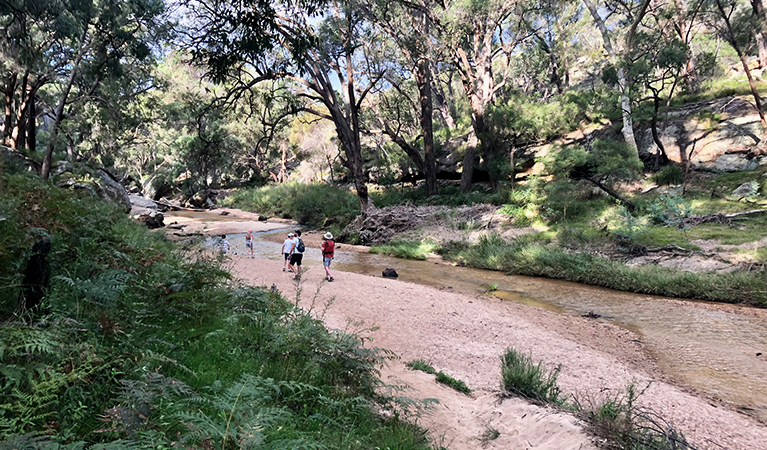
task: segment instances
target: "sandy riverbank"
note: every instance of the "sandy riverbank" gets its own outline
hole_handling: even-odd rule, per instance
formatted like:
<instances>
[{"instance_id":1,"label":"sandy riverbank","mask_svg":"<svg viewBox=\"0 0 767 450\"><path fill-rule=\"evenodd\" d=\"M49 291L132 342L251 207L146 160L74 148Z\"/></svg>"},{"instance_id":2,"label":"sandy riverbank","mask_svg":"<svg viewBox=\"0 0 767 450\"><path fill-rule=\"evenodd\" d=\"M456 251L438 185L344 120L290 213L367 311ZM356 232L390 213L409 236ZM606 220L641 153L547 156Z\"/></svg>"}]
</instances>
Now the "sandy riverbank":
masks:
<instances>
[{"instance_id":1,"label":"sandy riverbank","mask_svg":"<svg viewBox=\"0 0 767 450\"><path fill-rule=\"evenodd\" d=\"M348 330L365 329L362 334L373 338L372 345L391 350L400 357L381 373L385 382L409 385L412 389L404 394L413 398L437 398L441 402L433 411L420 417L419 423L428 429L435 443L454 449L497 448L582 449L595 448L573 416L532 405L520 399L499 400L500 372L499 356L509 346L529 353L551 367L561 364L560 385L564 392L577 394L581 399L620 395L630 383L642 387L653 381L639 402L662 414L684 433L693 444L702 449L726 448L755 450L767 448L767 427L750 418L667 382L643 348L640 337L627 330L602 322L564 315L497 299L463 295L399 281L348 273L336 273L336 282L323 284L323 272L317 261L307 261L308 271L302 279L301 306L310 307L318 287L322 284L315 300L315 309L334 299L323 318L330 327ZM296 286L279 262L233 256L233 271L246 282L267 286L276 285L288 299L296 298ZM475 392L469 397L435 383L432 376L406 369L403 364L414 359L422 359L469 385ZM482 444L479 438L489 426L501 432L497 439ZM365 324L349 328L352 322Z\"/></svg>"}]
</instances>

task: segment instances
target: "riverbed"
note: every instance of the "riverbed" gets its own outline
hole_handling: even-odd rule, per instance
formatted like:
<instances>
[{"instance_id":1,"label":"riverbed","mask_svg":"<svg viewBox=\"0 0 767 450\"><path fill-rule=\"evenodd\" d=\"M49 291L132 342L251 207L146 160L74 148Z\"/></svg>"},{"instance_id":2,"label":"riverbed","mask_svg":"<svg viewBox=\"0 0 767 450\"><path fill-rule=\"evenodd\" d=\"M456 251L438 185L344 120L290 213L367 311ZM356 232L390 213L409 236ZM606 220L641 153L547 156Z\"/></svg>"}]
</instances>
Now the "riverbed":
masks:
<instances>
[{"instance_id":1,"label":"riverbed","mask_svg":"<svg viewBox=\"0 0 767 450\"><path fill-rule=\"evenodd\" d=\"M758 420L767 421L767 358L767 318L764 310L722 304L687 301L624 293L566 282L521 276L507 276L501 273L454 266L437 260L425 261L412 261L365 253L345 251L342 243L332 267L336 270L379 277L384 267L393 267L400 273L399 280L438 289L446 294L460 294L487 299L502 299L501 304L511 302L545 309L549 313L568 317L558 334L578 341L578 334L567 328L584 327L583 322L604 323L630 331L625 347L608 349L612 344L605 339L604 348L615 354L625 353L630 356L621 359L627 364L643 358L629 355L634 350L650 356L659 370L642 378L671 383L689 391L713 407L741 411ZM279 269L281 265L280 244L259 237L255 246L256 261L272 260ZM305 256L306 266L317 275L321 272L319 249L309 248ZM244 234L230 234L234 259L240 259L244 250ZM647 363L638 362L634 365L645 373L652 372ZM672 408L661 397L654 406ZM598 349L600 345L598 334L589 345ZM718 443L735 449L737 440ZM589 314L595 319L582 319L580 315ZM269 280L263 280L263 284L269 285Z\"/></svg>"}]
</instances>

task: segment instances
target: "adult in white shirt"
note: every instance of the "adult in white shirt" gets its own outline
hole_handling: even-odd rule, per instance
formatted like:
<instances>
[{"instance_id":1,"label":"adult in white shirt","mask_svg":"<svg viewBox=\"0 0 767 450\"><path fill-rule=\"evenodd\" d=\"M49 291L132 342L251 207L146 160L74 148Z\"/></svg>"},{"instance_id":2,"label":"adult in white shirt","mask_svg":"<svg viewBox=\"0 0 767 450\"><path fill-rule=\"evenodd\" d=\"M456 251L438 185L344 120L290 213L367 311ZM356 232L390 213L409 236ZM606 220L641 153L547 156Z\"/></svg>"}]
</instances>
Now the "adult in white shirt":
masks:
<instances>
[{"instance_id":1,"label":"adult in white shirt","mask_svg":"<svg viewBox=\"0 0 767 450\"><path fill-rule=\"evenodd\" d=\"M301 274L301 267L302 263L303 251L299 251L299 246L301 231L296 229L295 233L296 235L293 240L293 245L290 252L289 271L294 271L295 273L294 279L300 278Z\"/></svg>"},{"instance_id":2,"label":"adult in white shirt","mask_svg":"<svg viewBox=\"0 0 767 450\"><path fill-rule=\"evenodd\" d=\"M298 244L294 244L294 237L295 237L294 233L290 232L284 242L282 246L282 252L284 256L284 260L283 273L287 270L290 257L293 246ZM292 268L291 271L292 273Z\"/></svg>"}]
</instances>

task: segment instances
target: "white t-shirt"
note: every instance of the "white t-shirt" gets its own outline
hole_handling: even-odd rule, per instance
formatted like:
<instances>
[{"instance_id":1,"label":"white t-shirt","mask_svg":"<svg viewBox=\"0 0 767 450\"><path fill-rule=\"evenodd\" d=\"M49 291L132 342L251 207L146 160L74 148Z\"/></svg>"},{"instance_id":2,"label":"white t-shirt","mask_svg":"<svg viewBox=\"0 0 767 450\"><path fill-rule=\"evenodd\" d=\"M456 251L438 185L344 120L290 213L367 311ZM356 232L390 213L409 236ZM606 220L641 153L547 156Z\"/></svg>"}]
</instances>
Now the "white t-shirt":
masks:
<instances>
[{"instance_id":1,"label":"white t-shirt","mask_svg":"<svg viewBox=\"0 0 767 450\"><path fill-rule=\"evenodd\" d=\"M295 243L295 247L293 251L293 253L297 254L301 254L304 253L298 250L299 238L297 235L295 238L294 236L293 242Z\"/></svg>"},{"instance_id":2,"label":"white t-shirt","mask_svg":"<svg viewBox=\"0 0 767 450\"><path fill-rule=\"evenodd\" d=\"M282 248L282 252L286 254L290 253L294 240L293 238L286 238L284 242Z\"/></svg>"}]
</instances>

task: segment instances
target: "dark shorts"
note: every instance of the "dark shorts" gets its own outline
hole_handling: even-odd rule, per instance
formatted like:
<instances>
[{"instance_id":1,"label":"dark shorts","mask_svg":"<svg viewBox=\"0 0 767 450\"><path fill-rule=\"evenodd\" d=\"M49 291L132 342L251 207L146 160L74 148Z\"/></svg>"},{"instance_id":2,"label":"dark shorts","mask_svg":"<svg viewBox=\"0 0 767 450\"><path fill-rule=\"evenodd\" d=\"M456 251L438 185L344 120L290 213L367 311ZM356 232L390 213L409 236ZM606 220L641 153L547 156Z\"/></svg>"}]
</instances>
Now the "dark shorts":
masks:
<instances>
[{"instance_id":1,"label":"dark shorts","mask_svg":"<svg viewBox=\"0 0 767 450\"><path fill-rule=\"evenodd\" d=\"M300 266L302 264L302 260L303 254L299 253L295 253L291 255L290 260L290 265L296 265Z\"/></svg>"},{"instance_id":2,"label":"dark shorts","mask_svg":"<svg viewBox=\"0 0 767 450\"><path fill-rule=\"evenodd\" d=\"M290 259L290 253L284 253L284 258L286 261Z\"/></svg>"},{"instance_id":3,"label":"dark shorts","mask_svg":"<svg viewBox=\"0 0 767 450\"><path fill-rule=\"evenodd\" d=\"M250 241L246 241L246 247L248 248L252 248L252 242Z\"/></svg>"}]
</instances>

